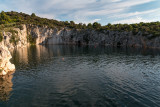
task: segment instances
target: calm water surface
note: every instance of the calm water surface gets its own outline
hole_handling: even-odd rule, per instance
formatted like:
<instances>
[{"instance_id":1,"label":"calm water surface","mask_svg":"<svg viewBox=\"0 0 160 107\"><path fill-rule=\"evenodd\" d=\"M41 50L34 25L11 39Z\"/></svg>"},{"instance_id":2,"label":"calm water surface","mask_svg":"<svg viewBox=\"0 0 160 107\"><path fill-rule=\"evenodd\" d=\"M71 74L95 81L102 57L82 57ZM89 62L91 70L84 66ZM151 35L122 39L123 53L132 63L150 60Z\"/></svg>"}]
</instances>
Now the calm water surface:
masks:
<instances>
[{"instance_id":1,"label":"calm water surface","mask_svg":"<svg viewBox=\"0 0 160 107\"><path fill-rule=\"evenodd\" d=\"M55 46L33 46L21 49L15 50L12 53L13 56L12 61L16 66L16 71L12 74L10 74L0 80L0 107L55 107L53 106L62 107L104 107L108 106L119 107L138 107L149 106L156 107L160 106L160 50L137 49L123 48L99 47L92 47L64 46Z\"/></svg>"}]
</instances>

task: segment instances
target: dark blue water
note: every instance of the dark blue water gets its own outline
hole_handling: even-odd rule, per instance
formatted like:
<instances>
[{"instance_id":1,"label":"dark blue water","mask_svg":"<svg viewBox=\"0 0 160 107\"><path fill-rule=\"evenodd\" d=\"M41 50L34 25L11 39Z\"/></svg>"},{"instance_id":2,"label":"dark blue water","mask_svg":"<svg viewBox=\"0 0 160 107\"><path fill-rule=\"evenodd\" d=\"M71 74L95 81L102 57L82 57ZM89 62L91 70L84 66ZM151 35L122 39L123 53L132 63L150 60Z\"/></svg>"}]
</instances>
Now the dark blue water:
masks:
<instances>
[{"instance_id":1,"label":"dark blue water","mask_svg":"<svg viewBox=\"0 0 160 107\"><path fill-rule=\"evenodd\" d=\"M118 106L119 107L156 107L160 106L160 50L139 49L123 48L100 47L96 47L60 46L55 46L33 46L21 49L14 50L12 53L13 56L12 61L16 66L16 71L8 75L0 80L0 107L55 107L53 106L62 107L104 107L109 106L114 107Z\"/></svg>"}]
</instances>

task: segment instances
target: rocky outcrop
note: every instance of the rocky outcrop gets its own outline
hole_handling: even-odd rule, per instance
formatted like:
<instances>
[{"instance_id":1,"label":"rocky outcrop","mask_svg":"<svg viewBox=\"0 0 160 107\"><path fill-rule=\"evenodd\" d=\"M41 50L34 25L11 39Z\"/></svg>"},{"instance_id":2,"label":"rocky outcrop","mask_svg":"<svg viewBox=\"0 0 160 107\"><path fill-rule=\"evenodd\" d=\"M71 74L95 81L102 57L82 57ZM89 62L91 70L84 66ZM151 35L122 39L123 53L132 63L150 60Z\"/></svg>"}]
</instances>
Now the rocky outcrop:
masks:
<instances>
[{"instance_id":1,"label":"rocky outcrop","mask_svg":"<svg viewBox=\"0 0 160 107\"><path fill-rule=\"evenodd\" d=\"M3 46L8 47L9 51L10 49L14 49L16 46L18 48L23 47L27 45L27 30L26 25L21 25L23 26L23 30L21 30L18 28L12 28L11 31L3 31L3 40L4 41L0 42L0 46ZM12 41L11 43L11 39L13 39L13 37L15 41ZM16 32L13 36L13 31ZM17 42L15 43L12 42Z\"/></svg>"},{"instance_id":2,"label":"rocky outcrop","mask_svg":"<svg viewBox=\"0 0 160 107\"><path fill-rule=\"evenodd\" d=\"M15 68L14 64L11 64L10 60L12 57L9 51L10 50L14 49L15 48L20 48L26 46L28 44L27 41L27 30L26 25L21 25L23 26L23 30L21 30L18 28L13 28L9 30L5 31L4 29L3 34L3 39L0 43L0 75L5 75L10 71L14 71L15 69Z\"/></svg>"},{"instance_id":3,"label":"rocky outcrop","mask_svg":"<svg viewBox=\"0 0 160 107\"><path fill-rule=\"evenodd\" d=\"M11 64L10 60L12 57L9 51L10 50L14 49L15 48L20 48L26 46L28 44L27 41L27 30L26 25L21 25L23 26L23 30L21 30L18 28L12 28L12 29L7 31L3 31L3 39L0 43L0 75L6 75L8 72L16 70L15 69L15 68L14 64Z\"/></svg>"},{"instance_id":4,"label":"rocky outcrop","mask_svg":"<svg viewBox=\"0 0 160 107\"><path fill-rule=\"evenodd\" d=\"M108 46L106 45L116 46L135 47L156 48L160 48L160 37L155 37L151 34L150 34L143 36L142 32L138 32L138 33L134 35L132 32L128 32L110 31L105 30L101 31L97 31L92 29L80 30L76 29L72 29L64 28L60 30L56 29L57 28L52 29L45 27L41 27L30 25L27 26L28 32L28 34L32 35L32 37L36 39L36 44L66 44L91 45L101 45Z\"/></svg>"},{"instance_id":5,"label":"rocky outcrop","mask_svg":"<svg viewBox=\"0 0 160 107\"><path fill-rule=\"evenodd\" d=\"M156 37L151 34L145 34L145 36L143 36L144 34L140 31L136 34L131 33L133 32L129 32L123 31L125 32L113 31L103 30L99 31L92 29L84 29L82 30L78 29L60 28L62 29L55 28L41 27L34 25L22 25L23 29L23 30L18 29L20 28L14 28L11 30L17 33L13 35L13 32L5 31L3 31L3 40L0 44L0 58L1 62L0 64L1 70L0 74L2 75L6 74L9 70L13 70L16 68L9 61L11 57L11 56L8 50L13 49L16 47L18 48L26 46L28 43L28 41L33 43L36 44L43 44L41 45L50 44L61 44L66 45L70 44L83 45L101 45L108 46L108 45L112 46L116 46L121 47L119 46L128 47L135 47L154 48L160 48L160 37Z\"/></svg>"},{"instance_id":6,"label":"rocky outcrop","mask_svg":"<svg viewBox=\"0 0 160 107\"><path fill-rule=\"evenodd\" d=\"M5 75L10 71L14 71L15 69L15 68L14 64L11 64L10 60L12 57L7 47L4 47L0 46L0 75Z\"/></svg>"},{"instance_id":7,"label":"rocky outcrop","mask_svg":"<svg viewBox=\"0 0 160 107\"><path fill-rule=\"evenodd\" d=\"M23 47L27 45L28 38L29 38L36 44L43 44L41 45L48 44L65 44L65 45L69 44L88 45L100 45L109 46L107 45L114 46L133 47L156 48L160 48L160 37L155 37L151 34L145 34L145 36L143 36L143 33L139 31L137 34L133 34L132 32L128 32L124 31L125 32L115 31L111 31L105 30L99 31L92 29L82 29L84 30L75 29L63 28L59 30L58 28L53 28L53 29L46 27L41 27L34 25L23 25L23 30L17 29L19 28L14 28L14 30L18 32L17 37L18 37L18 41L16 44L16 45L10 42L10 40L12 37L12 33L10 32L3 32L4 38L4 39L0 44L2 46L6 46L10 49L12 49L15 47Z\"/></svg>"}]
</instances>

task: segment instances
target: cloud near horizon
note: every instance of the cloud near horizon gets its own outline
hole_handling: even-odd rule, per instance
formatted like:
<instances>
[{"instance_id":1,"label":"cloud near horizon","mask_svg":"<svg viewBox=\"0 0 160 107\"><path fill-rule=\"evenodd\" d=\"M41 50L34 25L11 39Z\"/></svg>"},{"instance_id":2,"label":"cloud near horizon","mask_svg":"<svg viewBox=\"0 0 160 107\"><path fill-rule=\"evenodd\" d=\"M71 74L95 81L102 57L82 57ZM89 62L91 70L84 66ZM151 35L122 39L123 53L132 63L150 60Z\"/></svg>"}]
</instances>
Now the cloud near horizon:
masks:
<instances>
[{"instance_id":1,"label":"cloud near horizon","mask_svg":"<svg viewBox=\"0 0 160 107\"><path fill-rule=\"evenodd\" d=\"M103 25L110 23L116 24L117 23L138 23L144 21L142 22L160 21L160 10L159 6L160 4L160 0L87 0L38 0L34 0L30 1L26 0L0 0L0 11L4 10L5 11L16 11L20 12L29 13L27 14L35 13L39 16L52 19L54 18L55 19L63 21L69 21L73 20L77 23L83 22L81 23L91 23L95 22L95 21L100 23Z\"/></svg>"}]
</instances>

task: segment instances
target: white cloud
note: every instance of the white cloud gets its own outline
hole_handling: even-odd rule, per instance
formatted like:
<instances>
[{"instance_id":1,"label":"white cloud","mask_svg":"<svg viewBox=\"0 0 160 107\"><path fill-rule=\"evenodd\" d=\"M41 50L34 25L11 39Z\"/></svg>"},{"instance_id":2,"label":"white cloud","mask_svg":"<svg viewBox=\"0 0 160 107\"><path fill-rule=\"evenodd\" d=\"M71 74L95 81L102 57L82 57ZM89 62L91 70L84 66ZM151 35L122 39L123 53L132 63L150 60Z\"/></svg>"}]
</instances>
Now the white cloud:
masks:
<instances>
[{"instance_id":1,"label":"white cloud","mask_svg":"<svg viewBox=\"0 0 160 107\"><path fill-rule=\"evenodd\" d=\"M128 13L116 14L108 17L112 18L114 17L119 18L124 18L128 17L141 15L153 13L160 11L160 8L156 8L158 9L154 9L145 11L137 12L139 11Z\"/></svg>"},{"instance_id":2,"label":"white cloud","mask_svg":"<svg viewBox=\"0 0 160 107\"><path fill-rule=\"evenodd\" d=\"M122 0L110 0L113 2L120 2Z\"/></svg>"},{"instance_id":3,"label":"white cloud","mask_svg":"<svg viewBox=\"0 0 160 107\"><path fill-rule=\"evenodd\" d=\"M74 19L75 23L85 23L85 24L97 22L101 21L101 19L95 19L91 20L86 18L87 17L76 17L74 18L75 20Z\"/></svg>"},{"instance_id":4,"label":"white cloud","mask_svg":"<svg viewBox=\"0 0 160 107\"><path fill-rule=\"evenodd\" d=\"M37 14L37 16L39 16L43 18L54 19L56 18L51 14ZM57 18L57 20L58 20L58 19Z\"/></svg>"},{"instance_id":5,"label":"white cloud","mask_svg":"<svg viewBox=\"0 0 160 107\"><path fill-rule=\"evenodd\" d=\"M82 21L82 22L86 24L91 23L98 22L102 19L93 19L95 20L91 20L85 21L86 20Z\"/></svg>"},{"instance_id":6,"label":"white cloud","mask_svg":"<svg viewBox=\"0 0 160 107\"><path fill-rule=\"evenodd\" d=\"M92 21L97 22L101 20L102 19L96 19Z\"/></svg>"},{"instance_id":7,"label":"white cloud","mask_svg":"<svg viewBox=\"0 0 160 107\"><path fill-rule=\"evenodd\" d=\"M25 0L5 0L5 3L1 2L0 5L1 9L10 10L18 11L20 12L21 11L29 14L33 13L33 12L42 17L52 18L69 20L73 20L77 22L81 22L84 21L84 23L92 22L96 19L102 19L97 21L103 21L108 19L112 20L113 19L118 20L121 18L129 19L129 17L132 17L142 15L149 14L153 12L154 13L160 10L160 7L159 9L155 9L144 11L138 12L140 11L133 12L135 11L129 12L127 11L134 7L135 6L143 4L148 3L155 1L156 0L29 0L31 1Z\"/></svg>"},{"instance_id":8,"label":"white cloud","mask_svg":"<svg viewBox=\"0 0 160 107\"><path fill-rule=\"evenodd\" d=\"M134 18L126 19L112 22L112 24L117 24L121 23L122 24L127 24L125 23L129 24L143 22L151 22L155 20L142 19L144 18L141 17L136 17Z\"/></svg>"}]
</instances>

